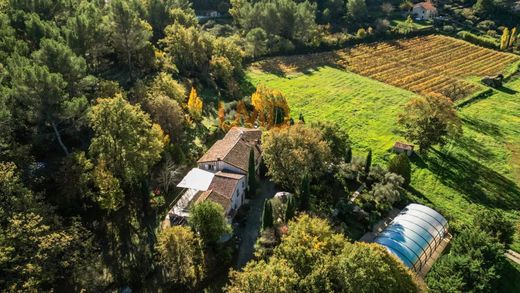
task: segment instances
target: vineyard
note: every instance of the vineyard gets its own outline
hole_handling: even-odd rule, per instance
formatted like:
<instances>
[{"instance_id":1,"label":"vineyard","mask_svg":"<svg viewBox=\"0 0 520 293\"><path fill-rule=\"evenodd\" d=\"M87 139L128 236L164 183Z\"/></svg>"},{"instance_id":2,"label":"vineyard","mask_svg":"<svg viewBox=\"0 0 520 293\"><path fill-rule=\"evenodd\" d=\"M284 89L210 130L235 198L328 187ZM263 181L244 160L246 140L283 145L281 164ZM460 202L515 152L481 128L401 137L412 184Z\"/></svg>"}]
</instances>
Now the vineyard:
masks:
<instances>
[{"instance_id":1,"label":"vineyard","mask_svg":"<svg viewBox=\"0 0 520 293\"><path fill-rule=\"evenodd\" d=\"M349 49L309 55L273 58L253 65L253 68L284 74L294 73L323 65L335 66L423 95L443 95L456 100L482 89L481 85L467 79L475 76L479 77L504 73L509 69L512 64L520 60L518 56L476 46L467 42L444 36L436 35L431 35L404 40L359 45Z\"/></svg>"}]
</instances>

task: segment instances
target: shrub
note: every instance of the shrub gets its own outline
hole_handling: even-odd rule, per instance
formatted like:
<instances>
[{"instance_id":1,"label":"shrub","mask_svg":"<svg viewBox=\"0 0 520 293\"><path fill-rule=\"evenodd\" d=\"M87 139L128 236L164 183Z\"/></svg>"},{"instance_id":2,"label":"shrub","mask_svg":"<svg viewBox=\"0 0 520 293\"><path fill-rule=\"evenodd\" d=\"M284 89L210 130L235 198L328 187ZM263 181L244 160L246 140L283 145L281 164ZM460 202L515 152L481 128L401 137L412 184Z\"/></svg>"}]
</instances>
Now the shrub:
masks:
<instances>
[{"instance_id":1,"label":"shrub","mask_svg":"<svg viewBox=\"0 0 520 293\"><path fill-rule=\"evenodd\" d=\"M513 235L515 231L514 223L505 218L502 212L495 210L483 210L478 213L475 217L473 223L476 228L489 234L499 240L503 244L507 246L512 243Z\"/></svg>"},{"instance_id":2,"label":"shrub","mask_svg":"<svg viewBox=\"0 0 520 293\"><path fill-rule=\"evenodd\" d=\"M499 44L495 39L488 37L478 36L469 32L465 31L462 31L457 34L457 36L471 43L485 47L496 49L499 48Z\"/></svg>"},{"instance_id":3,"label":"shrub","mask_svg":"<svg viewBox=\"0 0 520 293\"><path fill-rule=\"evenodd\" d=\"M399 175L403 177L404 181L404 186L408 186L410 182L411 178L411 166L410 161L407 156L407 155L403 153L393 157L390 161L388 165L388 171Z\"/></svg>"}]
</instances>

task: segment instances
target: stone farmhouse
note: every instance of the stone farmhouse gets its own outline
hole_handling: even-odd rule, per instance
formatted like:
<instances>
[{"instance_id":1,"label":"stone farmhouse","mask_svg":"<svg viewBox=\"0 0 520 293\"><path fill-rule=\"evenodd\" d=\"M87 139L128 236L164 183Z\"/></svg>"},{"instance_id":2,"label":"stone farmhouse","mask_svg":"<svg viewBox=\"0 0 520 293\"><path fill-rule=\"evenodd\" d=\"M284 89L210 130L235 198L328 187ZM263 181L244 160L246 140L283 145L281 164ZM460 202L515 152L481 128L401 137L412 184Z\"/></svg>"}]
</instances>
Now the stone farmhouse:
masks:
<instances>
[{"instance_id":1,"label":"stone farmhouse","mask_svg":"<svg viewBox=\"0 0 520 293\"><path fill-rule=\"evenodd\" d=\"M433 20L434 17L437 16L437 8L429 1L425 2L421 2L414 5L412 10L412 14L413 14L415 18L422 20Z\"/></svg>"},{"instance_id":2,"label":"stone farmhouse","mask_svg":"<svg viewBox=\"0 0 520 293\"><path fill-rule=\"evenodd\" d=\"M217 141L197 162L198 167L191 170L181 181L177 186L185 190L171 209L165 219L167 224L184 224L189 216L190 209L196 204L208 200L215 202L223 207L227 220L231 222L236 213L244 202L247 188L248 176L256 176L256 174L248 174L250 152L254 151L255 165L255 172L258 173L261 160L261 130L236 127L232 127L223 139Z\"/></svg>"}]
</instances>

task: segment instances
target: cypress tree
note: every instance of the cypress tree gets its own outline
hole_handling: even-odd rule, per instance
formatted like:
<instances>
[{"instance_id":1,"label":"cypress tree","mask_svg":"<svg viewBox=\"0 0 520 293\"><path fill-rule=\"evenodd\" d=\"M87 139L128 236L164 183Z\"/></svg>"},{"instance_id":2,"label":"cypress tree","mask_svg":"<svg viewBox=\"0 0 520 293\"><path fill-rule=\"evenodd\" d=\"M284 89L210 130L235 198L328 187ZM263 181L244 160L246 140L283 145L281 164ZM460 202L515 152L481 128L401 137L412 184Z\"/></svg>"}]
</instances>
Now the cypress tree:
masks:
<instances>
[{"instance_id":1,"label":"cypress tree","mask_svg":"<svg viewBox=\"0 0 520 293\"><path fill-rule=\"evenodd\" d=\"M511 48L513 48L516 42L517 38L517 28L515 27L513 27L511 31L509 41L509 45L507 45Z\"/></svg>"},{"instance_id":2,"label":"cypress tree","mask_svg":"<svg viewBox=\"0 0 520 293\"><path fill-rule=\"evenodd\" d=\"M373 151L369 150L367 156L365 164L365 176L369 176L367 175L369 174L372 161L372 152Z\"/></svg>"},{"instance_id":3,"label":"cypress tree","mask_svg":"<svg viewBox=\"0 0 520 293\"><path fill-rule=\"evenodd\" d=\"M254 151L251 147L250 152L249 158L248 175L248 189L250 196L254 196L256 193L256 175L255 160Z\"/></svg>"},{"instance_id":4,"label":"cypress tree","mask_svg":"<svg viewBox=\"0 0 520 293\"><path fill-rule=\"evenodd\" d=\"M286 222L287 222L293 218L295 214L296 210L296 208L293 196L289 196L288 198L287 205L285 213L285 218Z\"/></svg>"},{"instance_id":5,"label":"cypress tree","mask_svg":"<svg viewBox=\"0 0 520 293\"><path fill-rule=\"evenodd\" d=\"M264 229L271 227L273 227L273 212L271 203L269 199L267 199L264 204L263 216L262 227Z\"/></svg>"},{"instance_id":6,"label":"cypress tree","mask_svg":"<svg viewBox=\"0 0 520 293\"><path fill-rule=\"evenodd\" d=\"M345 162L347 163L351 163L352 161L352 151L351 147L348 147L345 154Z\"/></svg>"},{"instance_id":7,"label":"cypress tree","mask_svg":"<svg viewBox=\"0 0 520 293\"><path fill-rule=\"evenodd\" d=\"M299 120L301 123L305 123L305 121L304 117L302 113L299 113Z\"/></svg>"},{"instance_id":8,"label":"cypress tree","mask_svg":"<svg viewBox=\"0 0 520 293\"><path fill-rule=\"evenodd\" d=\"M300 192L300 210L305 211L309 209L310 207L310 184L308 176L306 175L303 179L301 183Z\"/></svg>"},{"instance_id":9,"label":"cypress tree","mask_svg":"<svg viewBox=\"0 0 520 293\"><path fill-rule=\"evenodd\" d=\"M509 29L506 27L503 31L503 32L500 43L500 49L503 50L507 49L507 48L509 44Z\"/></svg>"}]
</instances>

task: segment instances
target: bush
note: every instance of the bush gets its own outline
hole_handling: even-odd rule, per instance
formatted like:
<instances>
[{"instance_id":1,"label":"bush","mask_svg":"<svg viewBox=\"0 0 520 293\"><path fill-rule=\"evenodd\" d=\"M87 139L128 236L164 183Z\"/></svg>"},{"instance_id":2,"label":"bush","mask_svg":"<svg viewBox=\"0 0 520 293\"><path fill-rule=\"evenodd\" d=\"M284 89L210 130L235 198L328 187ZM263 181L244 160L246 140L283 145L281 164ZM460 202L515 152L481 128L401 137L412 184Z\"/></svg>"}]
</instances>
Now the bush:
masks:
<instances>
[{"instance_id":1,"label":"bush","mask_svg":"<svg viewBox=\"0 0 520 293\"><path fill-rule=\"evenodd\" d=\"M494 210L485 210L478 213L475 217L473 223L476 228L489 234L494 237L506 246L512 244L513 235L515 231L514 223L505 218L502 212Z\"/></svg>"},{"instance_id":2,"label":"bush","mask_svg":"<svg viewBox=\"0 0 520 293\"><path fill-rule=\"evenodd\" d=\"M363 28L359 28L356 34L356 36L357 38L362 39L366 37L367 33L365 29Z\"/></svg>"},{"instance_id":3,"label":"bush","mask_svg":"<svg viewBox=\"0 0 520 293\"><path fill-rule=\"evenodd\" d=\"M432 268L426 279L426 281L433 292L493 292L501 276L505 262L504 250L504 246L493 237L477 228L473 227L464 229L461 233L455 236L450 252L439 259Z\"/></svg>"},{"instance_id":4,"label":"bush","mask_svg":"<svg viewBox=\"0 0 520 293\"><path fill-rule=\"evenodd\" d=\"M448 25L444 25L442 28L443 31L450 33L454 32L454 30L455 30L453 26Z\"/></svg>"},{"instance_id":5,"label":"bush","mask_svg":"<svg viewBox=\"0 0 520 293\"><path fill-rule=\"evenodd\" d=\"M478 36L469 32L465 31L462 31L457 34L457 36L471 43L485 47L496 49L500 48L499 47L499 43L494 39L489 37Z\"/></svg>"},{"instance_id":6,"label":"bush","mask_svg":"<svg viewBox=\"0 0 520 293\"><path fill-rule=\"evenodd\" d=\"M404 181L403 186L407 186L410 184L411 176L411 166L410 161L407 156L407 155L403 153L393 157L390 161L388 165L388 171L399 175L403 177Z\"/></svg>"}]
</instances>

